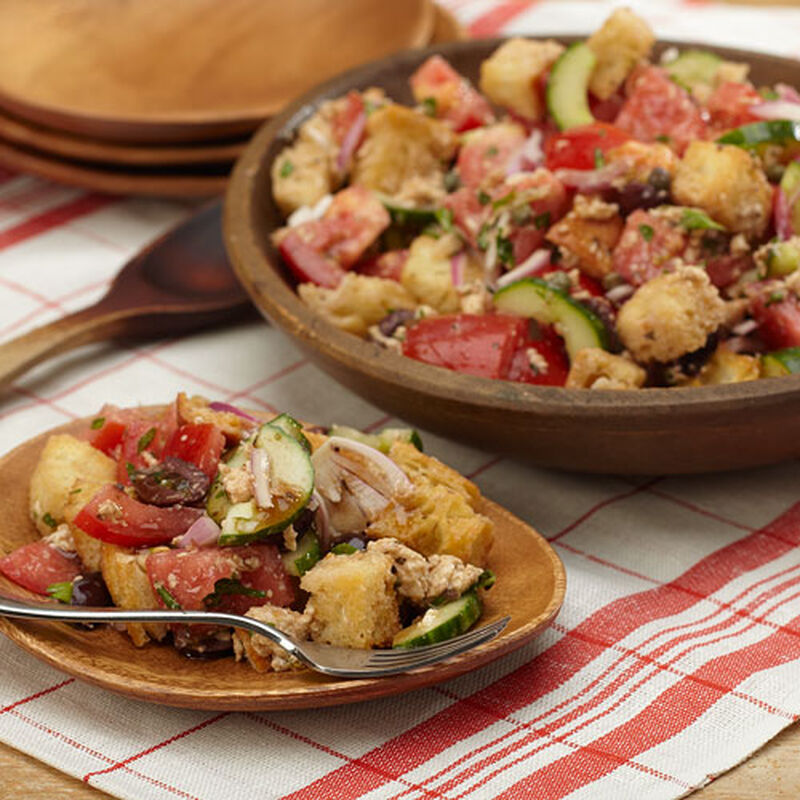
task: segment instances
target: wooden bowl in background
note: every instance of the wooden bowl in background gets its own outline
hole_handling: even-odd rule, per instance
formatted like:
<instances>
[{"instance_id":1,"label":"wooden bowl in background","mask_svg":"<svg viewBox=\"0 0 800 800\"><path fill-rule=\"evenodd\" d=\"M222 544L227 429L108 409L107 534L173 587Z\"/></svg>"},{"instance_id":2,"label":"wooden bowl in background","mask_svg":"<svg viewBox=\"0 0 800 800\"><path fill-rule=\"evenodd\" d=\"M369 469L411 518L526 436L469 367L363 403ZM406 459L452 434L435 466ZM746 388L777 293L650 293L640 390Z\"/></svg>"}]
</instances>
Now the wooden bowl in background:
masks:
<instances>
[{"instance_id":1,"label":"wooden bowl in background","mask_svg":"<svg viewBox=\"0 0 800 800\"><path fill-rule=\"evenodd\" d=\"M397 416L460 441L550 467L600 473L637 474L698 473L763 465L800 455L800 376L710 387L675 389L659 388L617 392L540 387L464 375L409 359L338 329L313 313L296 295L292 281L269 237L284 222L271 195L270 165L298 127L324 100L342 95L352 88L383 87L392 98L410 104L409 76L433 51L443 54L461 73L476 81L480 64L500 43L500 39L460 42L398 54L346 73L307 93L258 131L236 166L226 198L225 237L230 258L251 299L266 317L283 329L318 366L360 395ZM708 47L727 59L751 62L754 83L800 83L800 63L788 59L731 49ZM670 45L705 47L683 43L663 43L662 48Z\"/></svg>"}]
</instances>

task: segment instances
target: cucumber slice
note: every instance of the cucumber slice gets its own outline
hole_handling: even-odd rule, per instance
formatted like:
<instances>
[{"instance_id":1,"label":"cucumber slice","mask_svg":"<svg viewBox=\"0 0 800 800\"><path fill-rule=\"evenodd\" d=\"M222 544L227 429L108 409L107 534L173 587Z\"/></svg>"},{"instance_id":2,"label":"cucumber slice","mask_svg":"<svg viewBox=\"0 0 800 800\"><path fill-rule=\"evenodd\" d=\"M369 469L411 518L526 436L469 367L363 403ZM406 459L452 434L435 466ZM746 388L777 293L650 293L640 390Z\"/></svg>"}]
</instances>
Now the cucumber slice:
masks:
<instances>
[{"instance_id":1,"label":"cucumber slice","mask_svg":"<svg viewBox=\"0 0 800 800\"><path fill-rule=\"evenodd\" d=\"M783 144L789 142L800 142L800 121L790 120L766 120L747 124L727 132L717 139L717 143L734 145L748 149L757 147L766 144Z\"/></svg>"},{"instance_id":2,"label":"cucumber slice","mask_svg":"<svg viewBox=\"0 0 800 800\"><path fill-rule=\"evenodd\" d=\"M407 442L415 446L419 451L423 452L423 446L421 438L416 430L409 428L386 428L374 434L368 434L348 426L332 425L329 431L330 436L339 436L363 443L387 454L395 441Z\"/></svg>"},{"instance_id":3,"label":"cucumber slice","mask_svg":"<svg viewBox=\"0 0 800 800\"><path fill-rule=\"evenodd\" d=\"M585 42L577 42L568 47L561 55L555 63L548 78L546 96L548 111L558 126L562 130L581 125L590 124L595 121L588 104L588 83L596 63L596 55Z\"/></svg>"},{"instance_id":4,"label":"cucumber slice","mask_svg":"<svg viewBox=\"0 0 800 800\"><path fill-rule=\"evenodd\" d=\"M682 212L681 216L680 223L686 230L715 230L726 231L725 227L711 219L703 210L692 207L685 207Z\"/></svg>"},{"instance_id":5,"label":"cucumber slice","mask_svg":"<svg viewBox=\"0 0 800 800\"><path fill-rule=\"evenodd\" d=\"M378 194L379 199L389 213L393 223L402 226L412 225L416 227L423 227L429 224L433 224L437 222L437 213L438 209L433 207L416 207L401 203L383 194Z\"/></svg>"},{"instance_id":6,"label":"cucumber slice","mask_svg":"<svg viewBox=\"0 0 800 800\"><path fill-rule=\"evenodd\" d=\"M800 265L800 248L796 243L796 239L787 241L775 242L768 245L765 261L767 278L779 278L784 277L796 271Z\"/></svg>"},{"instance_id":7,"label":"cucumber slice","mask_svg":"<svg viewBox=\"0 0 800 800\"><path fill-rule=\"evenodd\" d=\"M468 591L458 599L437 607L428 609L418 621L400 631L393 637L393 648L414 648L434 644L465 633L480 618L482 611L482 603L475 591Z\"/></svg>"},{"instance_id":8,"label":"cucumber slice","mask_svg":"<svg viewBox=\"0 0 800 800\"><path fill-rule=\"evenodd\" d=\"M722 63L722 59L714 53L702 50L690 49L681 53L672 61L668 62L664 66L669 76L675 81L690 91L698 85L712 85L716 73Z\"/></svg>"},{"instance_id":9,"label":"cucumber slice","mask_svg":"<svg viewBox=\"0 0 800 800\"><path fill-rule=\"evenodd\" d=\"M283 413L268 422L269 424L281 430L289 436L297 440L306 451L310 453L312 449L310 443L304 434L302 424L286 413Z\"/></svg>"},{"instance_id":10,"label":"cucumber slice","mask_svg":"<svg viewBox=\"0 0 800 800\"><path fill-rule=\"evenodd\" d=\"M494 305L499 311L532 318L541 323L554 325L559 335L563 337L569 357L573 359L579 350L588 347L609 349L608 331L599 317L587 307L571 298L564 292L554 288L540 278L530 277L514 282L496 292L494 296Z\"/></svg>"},{"instance_id":11,"label":"cucumber slice","mask_svg":"<svg viewBox=\"0 0 800 800\"><path fill-rule=\"evenodd\" d=\"M761 360L761 369L763 377L780 377L792 374L800 373L800 347L790 347L762 355Z\"/></svg>"},{"instance_id":12,"label":"cucumber slice","mask_svg":"<svg viewBox=\"0 0 800 800\"><path fill-rule=\"evenodd\" d=\"M242 467L249 458L248 444L265 452L270 468L270 481L273 486L280 487L280 494L276 497L272 507L265 509L259 507L254 498L234 504L230 501L219 474L212 483L206 508L208 513L221 528L220 545L238 545L260 540L285 529L302 511L309 501L314 487L314 470L308 453L299 441L274 425L267 423L245 442L238 447L227 461L227 465L233 468Z\"/></svg>"},{"instance_id":13,"label":"cucumber slice","mask_svg":"<svg viewBox=\"0 0 800 800\"><path fill-rule=\"evenodd\" d=\"M785 169L779 185L779 189L783 194L787 203L792 203L788 213L791 220L792 231L795 233L800 233L800 201L798 201L798 193L800 190L800 162L791 161Z\"/></svg>"},{"instance_id":14,"label":"cucumber slice","mask_svg":"<svg viewBox=\"0 0 800 800\"><path fill-rule=\"evenodd\" d=\"M282 554L284 566L288 574L299 578L308 571L321 559L322 555L319 539L313 531L309 530L301 537L295 550L290 552L288 551Z\"/></svg>"}]
</instances>

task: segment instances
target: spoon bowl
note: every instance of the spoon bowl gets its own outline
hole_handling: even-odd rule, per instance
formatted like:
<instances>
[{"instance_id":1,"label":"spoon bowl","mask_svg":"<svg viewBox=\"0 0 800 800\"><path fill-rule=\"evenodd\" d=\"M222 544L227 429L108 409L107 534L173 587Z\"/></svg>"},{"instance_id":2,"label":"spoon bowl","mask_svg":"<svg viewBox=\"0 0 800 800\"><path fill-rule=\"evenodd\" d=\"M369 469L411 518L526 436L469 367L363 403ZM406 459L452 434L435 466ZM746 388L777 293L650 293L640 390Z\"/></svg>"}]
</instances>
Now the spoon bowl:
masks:
<instances>
[{"instance_id":1,"label":"spoon bowl","mask_svg":"<svg viewBox=\"0 0 800 800\"><path fill-rule=\"evenodd\" d=\"M94 305L34 330L0 346L0 389L31 367L50 357L88 343L111 338L154 337L179 334L200 328L245 318L253 313L248 299L229 265L221 235L221 204L213 203L172 229L128 262L116 276L104 297Z\"/></svg>"}]
</instances>

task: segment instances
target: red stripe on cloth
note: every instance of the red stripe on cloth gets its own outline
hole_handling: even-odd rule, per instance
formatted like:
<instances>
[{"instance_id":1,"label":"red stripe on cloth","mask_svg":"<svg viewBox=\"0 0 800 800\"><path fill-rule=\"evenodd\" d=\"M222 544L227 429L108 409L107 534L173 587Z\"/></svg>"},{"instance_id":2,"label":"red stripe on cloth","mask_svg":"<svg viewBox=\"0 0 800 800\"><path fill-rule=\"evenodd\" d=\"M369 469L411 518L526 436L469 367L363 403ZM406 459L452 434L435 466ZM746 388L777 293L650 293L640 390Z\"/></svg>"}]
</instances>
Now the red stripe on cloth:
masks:
<instances>
[{"instance_id":1,"label":"red stripe on cloth","mask_svg":"<svg viewBox=\"0 0 800 800\"><path fill-rule=\"evenodd\" d=\"M2 184L17 177L18 177L18 173L12 171L3 167L0 167L0 184Z\"/></svg>"},{"instance_id":2,"label":"red stripe on cloth","mask_svg":"<svg viewBox=\"0 0 800 800\"><path fill-rule=\"evenodd\" d=\"M474 470L465 477L473 480L481 474L499 463L504 459L501 457L495 457Z\"/></svg>"},{"instance_id":3,"label":"red stripe on cloth","mask_svg":"<svg viewBox=\"0 0 800 800\"><path fill-rule=\"evenodd\" d=\"M535 4L536 0L512 0L500 3L490 10L473 21L468 27L469 33L475 37L489 37L497 35L504 26L517 16Z\"/></svg>"},{"instance_id":4,"label":"red stripe on cloth","mask_svg":"<svg viewBox=\"0 0 800 800\"><path fill-rule=\"evenodd\" d=\"M70 678L52 686L14 702L11 704L4 707L0 708L0 714L8 712L22 705L47 695L59 689L75 682L75 678Z\"/></svg>"},{"instance_id":5,"label":"red stripe on cloth","mask_svg":"<svg viewBox=\"0 0 800 800\"><path fill-rule=\"evenodd\" d=\"M208 719L169 738L114 764L106 769L89 772L82 777L83 781L88 783L92 777L103 774L109 773L125 767L131 763L165 747L211 725L216 722L228 716L230 712L223 712Z\"/></svg>"},{"instance_id":6,"label":"red stripe on cloth","mask_svg":"<svg viewBox=\"0 0 800 800\"><path fill-rule=\"evenodd\" d=\"M335 797L339 800L352 800L387 783L391 776L400 776L419 767L443 751L556 689L613 645L643 625L682 612L743 574L776 559L800 543L800 502L764 528L711 554L670 583L612 601L573 629L588 638L565 637L509 675L440 712L423 722L289 796L293 800L315 800L320 797Z\"/></svg>"},{"instance_id":7,"label":"red stripe on cloth","mask_svg":"<svg viewBox=\"0 0 800 800\"><path fill-rule=\"evenodd\" d=\"M530 796L542 800L557 800L603 777L642 753L666 741L686 729L727 693L716 686L720 682L734 687L756 672L779 666L797 658L796 639L781 630L754 644L711 661L661 694L656 702L650 704L632 719L591 743L590 747L562 758L532 773L495 798L502 800ZM792 619L792 624L800 624L800 615Z\"/></svg>"},{"instance_id":8,"label":"red stripe on cloth","mask_svg":"<svg viewBox=\"0 0 800 800\"><path fill-rule=\"evenodd\" d=\"M34 216L0 233L0 250L1 250L65 224L75 219L86 215L117 201L114 197L97 194L87 194L61 205Z\"/></svg>"}]
</instances>

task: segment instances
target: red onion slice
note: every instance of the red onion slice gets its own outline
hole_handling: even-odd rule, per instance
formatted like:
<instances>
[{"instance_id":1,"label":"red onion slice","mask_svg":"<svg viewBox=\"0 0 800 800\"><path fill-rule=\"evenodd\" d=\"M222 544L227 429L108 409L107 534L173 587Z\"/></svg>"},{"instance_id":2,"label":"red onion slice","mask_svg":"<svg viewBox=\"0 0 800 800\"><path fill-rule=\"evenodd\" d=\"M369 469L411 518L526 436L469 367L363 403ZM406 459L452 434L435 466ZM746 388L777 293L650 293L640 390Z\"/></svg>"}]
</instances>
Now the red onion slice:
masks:
<instances>
[{"instance_id":1,"label":"red onion slice","mask_svg":"<svg viewBox=\"0 0 800 800\"><path fill-rule=\"evenodd\" d=\"M242 418L255 423L260 422L256 418L250 415L233 405L222 402L211 402L208 407L212 410L227 413L231 413Z\"/></svg>"},{"instance_id":2,"label":"red onion slice","mask_svg":"<svg viewBox=\"0 0 800 800\"><path fill-rule=\"evenodd\" d=\"M250 460L250 466L253 477L253 482L254 496L258 507L262 509L267 509L273 507L272 495L270 487L270 464L267 452L255 446L252 450Z\"/></svg>"},{"instance_id":3,"label":"red onion slice","mask_svg":"<svg viewBox=\"0 0 800 800\"><path fill-rule=\"evenodd\" d=\"M496 282L497 287L503 287L518 280L532 275L550 262L550 251L546 249L541 249L535 251L521 264L498 278Z\"/></svg>"},{"instance_id":4,"label":"red onion slice","mask_svg":"<svg viewBox=\"0 0 800 800\"><path fill-rule=\"evenodd\" d=\"M353 155L360 144L365 131L367 118L366 114L363 110L356 118L345 134L337 156L336 165L339 172L343 173L348 170Z\"/></svg>"},{"instance_id":5,"label":"red onion slice","mask_svg":"<svg viewBox=\"0 0 800 800\"><path fill-rule=\"evenodd\" d=\"M541 130L535 129L515 152L511 156L506 166L505 171L506 176L510 176L520 172L531 170L541 165L544 161L544 153L542 147L543 136Z\"/></svg>"},{"instance_id":6,"label":"red onion slice","mask_svg":"<svg viewBox=\"0 0 800 800\"><path fill-rule=\"evenodd\" d=\"M775 100L773 101L765 101L761 103L755 103L749 106L748 110L752 115L764 120L781 120L800 121L800 102L794 102L786 100Z\"/></svg>"},{"instance_id":7,"label":"red onion slice","mask_svg":"<svg viewBox=\"0 0 800 800\"><path fill-rule=\"evenodd\" d=\"M629 165L625 159L620 159L598 169L590 170L568 169L556 169L554 175L568 187L577 189L584 192L600 191L612 188L613 182L628 170Z\"/></svg>"},{"instance_id":8,"label":"red onion slice","mask_svg":"<svg viewBox=\"0 0 800 800\"><path fill-rule=\"evenodd\" d=\"M794 201L798 200L797 193L791 200L781 188L777 187L775 190L773 204L773 213L776 232L778 236L781 240L787 240L793 236L794 231L791 214L791 209Z\"/></svg>"},{"instance_id":9,"label":"red onion slice","mask_svg":"<svg viewBox=\"0 0 800 800\"><path fill-rule=\"evenodd\" d=\"M201 547L214 546L217 542L221 532L219 526L208 516L204 514L197 519L189 528L186 532L175 540L175 544L181 548L188 548L192 546Z\"/></svg>"},{"instance_id":10,"label":"red onion slice","mask_svg":"<svg viewBox=\"0 0 800 800\"><path fill-rule=\"evenodd\" d=\"M795 103L800 103L800 93L793 87L783 83L779 83L775 85L774 89L780 100Z\"/></svg>"},{"instance_id":11,"label":"red onion slice","mask_svg":"<svg viewBox=\"0 0 800 800\"><path fill-rule=\"evenodd\" d=\"M330 548L332 543L337 537L338 533L332 524L326 501L318 491L313 489L309 506L315 515L315 526L323 552L327 552Z\"/></svg>"},{"instance_id":12,"label":"red onion slice","mask_svg":"<svg viewBox=\"0 0 800 800\"><path fill-rule=\"evenodd\" d=\"M464 281L464 276L467 259L466 253L462 251L452 256L450 261L451 269L451 280L454 287L458 287L462 285Z\"/></svg>"}]
</instances>

